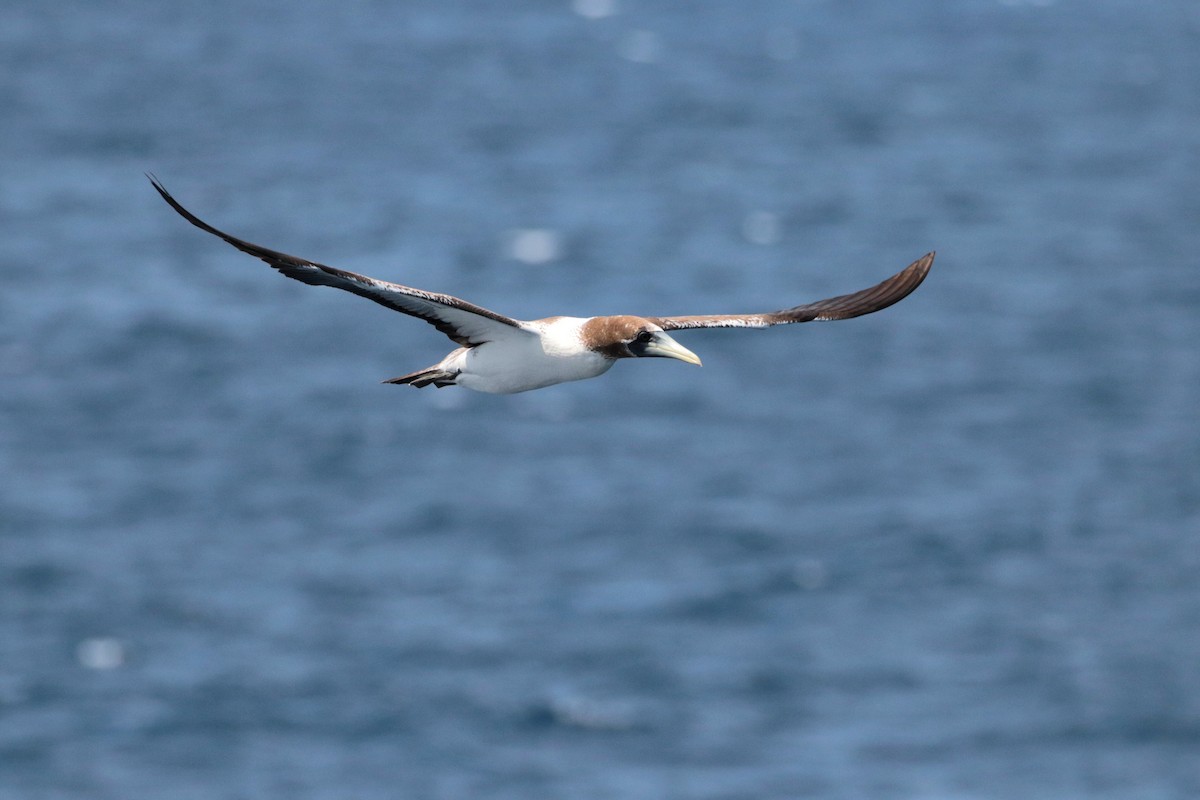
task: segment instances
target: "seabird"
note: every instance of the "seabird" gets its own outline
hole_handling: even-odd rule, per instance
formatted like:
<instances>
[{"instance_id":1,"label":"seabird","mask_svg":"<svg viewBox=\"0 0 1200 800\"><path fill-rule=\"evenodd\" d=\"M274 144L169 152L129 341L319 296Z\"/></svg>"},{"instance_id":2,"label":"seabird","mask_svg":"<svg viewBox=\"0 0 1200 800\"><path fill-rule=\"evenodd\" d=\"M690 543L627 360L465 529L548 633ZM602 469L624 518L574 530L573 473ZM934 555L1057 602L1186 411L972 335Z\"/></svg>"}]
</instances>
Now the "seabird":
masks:
<instances>
[{"instance_id":1,"label":"seabird","mask_svg":"<svg viewBox=\"0 0 1200 800\"><path fill-rule=\"evenodd\" d=\"M460 386L481 392L511 394L602 375L621 358L667 357L700 366L700 358L668 335L667 331L701 328L762 328L799 322L847 319L879 311L906 297L924 280L936 255L931 251L895 275L868 289L768 313L677 316L599 316L584 318L556 316L530 321L513 319L452 296L425 291L337 269L253 244L221 231L195 216L174 199L153 175L148 176L153 186L172 208L192 224L263 261L286 276L311 285L330 286L357 294L394 310L425 320L460 346L434 366L383 382L418 387Z\"/></svg>"}]
</instances>

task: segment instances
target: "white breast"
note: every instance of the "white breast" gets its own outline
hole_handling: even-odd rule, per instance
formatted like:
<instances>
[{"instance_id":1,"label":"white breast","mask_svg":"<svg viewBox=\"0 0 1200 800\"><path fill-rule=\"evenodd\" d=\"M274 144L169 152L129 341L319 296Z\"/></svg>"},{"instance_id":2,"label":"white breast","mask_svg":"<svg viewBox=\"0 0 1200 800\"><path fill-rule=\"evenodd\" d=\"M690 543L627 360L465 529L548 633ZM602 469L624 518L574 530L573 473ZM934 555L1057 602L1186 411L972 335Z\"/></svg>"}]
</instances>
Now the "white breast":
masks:
<instances>
[{"instance_id":1,"label":"white breast","mask_svg":"<svg viewBox=\"0 0 1200 800\"><path fill-rule=\"evenodd\" d=\"M517 393L561 383L595 377L607 371L614 362L586 348L580 336L584 318L561 317L550 320L525 323L534 335L509 337L453 353L440 366L460 370L456 383L467 388L487 393Z\"/></svg>"}]
</instances>

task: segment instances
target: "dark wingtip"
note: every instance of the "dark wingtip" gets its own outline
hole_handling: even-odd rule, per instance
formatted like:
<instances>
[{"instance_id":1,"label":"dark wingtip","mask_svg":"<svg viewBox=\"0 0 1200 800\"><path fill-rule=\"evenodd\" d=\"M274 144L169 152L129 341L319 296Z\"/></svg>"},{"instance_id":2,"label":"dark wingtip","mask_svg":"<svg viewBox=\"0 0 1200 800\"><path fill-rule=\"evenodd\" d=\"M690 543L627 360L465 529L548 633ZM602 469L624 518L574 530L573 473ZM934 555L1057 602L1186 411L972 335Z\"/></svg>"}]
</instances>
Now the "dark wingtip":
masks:
<instances>
[{"instance_id":1,"label":"dark wingtip","mask_svg":"<svg viewBox=\"0 0 1200 800\"><path fill-rule=\"evenodd\" d=\"M908 268L913 269L914 273L918 273L920 278L913 287L915 289L928 274L936 257L936 251L930 251L923 256Z\"/></svg>"},{"instance_id":2,"label":"dark wingtip","mask_svg":"<svg viewBox=\"0 0 1200 800\"><path fill-rule=\"evenodd\" d=\"M165 188L161 182L153 173L147 172L146 176L154 188L167 203L180 215L196 227L221 238L233 245L242 249L242 244L247 244L219 230L200 219L180 204Z\"/></svg>"},{"instance_id":3,"label":"dark wingtip","mask_svg":"<svg viewBox=\"0 0 1200 800\"><path fill-rule=\"evenodd\" d=\"M181 206L166 189L160 180L152 173L147 172L145 174L153 187L168 204L169 204L178 212L191 220L192 215Z\"/></svg>"},{"instance_id":4,"label":"dark wingtip","mask_svg":"<svg viewBox=\"0 0 1200 800\"><path fill-rule=\"evenodd\" d=\"M936 255L936 251L931 251L918 259L892 278L880 284L876 289L885 289L885 297L881 298L884 302L876 310L881 310L905 298L921 285L930 271Z\"/></svg>"},{"instance_id":5,"label":"dark wingtip","mask_svg":"<svg viewBox=\"0 0 1200 800\"><path fill-rule=\"evenodd\" d=\"M902 300L914 291L926 278L935 257L935 251L931 251L889 278L870 288L850 294L835 297L778 312L783 321L796 322L815 320L833 320L848 319L880 311Z\"/></svg>"},{"instance_id":6,"label":"dark wingtip","mask_svg":"<svg viewBox=\"0 0 1200 800\"><path fill-rule=\"evenodd\" d=\"M936 251L932 250L926 254L915 262L913 266L916 274L916 279L910 291L914 290L922 283L929 273L936 257Z\"/></svg>"},{"instance_id":7,"label":"dark wingtip","mask_svg":"<svg viewBox=\"0 0 1200 800\"><path fill-rule=\"evenodd\" d=\"M147 171L144 174L159 194L165 197L170 197L163 185L154 173Z\"/></svg>"}]
</instances>

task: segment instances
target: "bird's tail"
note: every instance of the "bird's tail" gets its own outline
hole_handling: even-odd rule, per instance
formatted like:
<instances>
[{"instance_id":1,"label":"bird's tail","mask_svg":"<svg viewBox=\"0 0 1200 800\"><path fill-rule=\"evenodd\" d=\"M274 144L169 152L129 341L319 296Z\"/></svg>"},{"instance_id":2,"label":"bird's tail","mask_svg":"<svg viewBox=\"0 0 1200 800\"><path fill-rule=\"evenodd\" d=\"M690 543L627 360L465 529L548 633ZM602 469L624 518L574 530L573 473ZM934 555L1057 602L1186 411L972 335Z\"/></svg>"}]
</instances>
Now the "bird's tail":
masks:
<instances>
[{"instance_id":1,"label":"bird's tail","mask_svg":"<svg viewBox=\"0 0 1200 800\"><path fill-rule=\"evenodd\" d=\"M449 371L439 366L434 366L399 377L383 381L387 384L404 384L411 385L417 388L424 388L431 384L438 388L442 388L454 385L459 371Z\"/></svg>"}]
</instances>

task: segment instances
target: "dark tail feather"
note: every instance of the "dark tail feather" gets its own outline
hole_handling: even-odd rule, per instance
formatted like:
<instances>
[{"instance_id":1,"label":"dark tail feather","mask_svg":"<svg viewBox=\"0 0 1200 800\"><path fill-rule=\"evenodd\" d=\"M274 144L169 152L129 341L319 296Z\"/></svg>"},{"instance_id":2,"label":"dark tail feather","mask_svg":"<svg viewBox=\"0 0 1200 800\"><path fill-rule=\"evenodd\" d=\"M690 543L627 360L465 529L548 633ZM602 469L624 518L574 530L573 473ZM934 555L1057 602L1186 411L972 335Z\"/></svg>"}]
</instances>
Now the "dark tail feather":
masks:
<instances>
[{"instance_id":1,"label":"dark tail feather","mask_svg":"<svg viewBox=\"0 0 1200 800\"><path fill-rule=\"evenodd\" d=\"M432 384L438 388L454 385L458 372L447 371L438 367L430 367L399 377L383 381L386 384L406 384L419 388L423 388Z\"/></svg>"}]
</instances>

